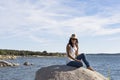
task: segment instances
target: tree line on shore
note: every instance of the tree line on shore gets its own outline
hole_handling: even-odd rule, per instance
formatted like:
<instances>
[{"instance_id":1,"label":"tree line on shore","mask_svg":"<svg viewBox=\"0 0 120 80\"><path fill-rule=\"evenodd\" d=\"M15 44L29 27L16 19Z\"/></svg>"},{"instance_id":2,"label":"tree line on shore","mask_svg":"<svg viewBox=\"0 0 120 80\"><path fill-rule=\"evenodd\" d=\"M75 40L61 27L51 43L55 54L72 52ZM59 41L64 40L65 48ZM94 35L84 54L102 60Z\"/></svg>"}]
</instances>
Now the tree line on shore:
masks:
<instances>
[{"instance_id":1,"label":"tree line on shore","mask_svg":"<svg viewBox=\"0 0 120 80\"><path fill-rule=\"evenodd\" d=\"M51 53L46 52L48 51L39 52L41 51L34 51L20 50L12 50L4 49L0 49L0 55L10 55L23 56L31 56L35 55L44 56L65 56L67 54L63 53L59 53L57 52Z\"/></svg>"}]
</instances>

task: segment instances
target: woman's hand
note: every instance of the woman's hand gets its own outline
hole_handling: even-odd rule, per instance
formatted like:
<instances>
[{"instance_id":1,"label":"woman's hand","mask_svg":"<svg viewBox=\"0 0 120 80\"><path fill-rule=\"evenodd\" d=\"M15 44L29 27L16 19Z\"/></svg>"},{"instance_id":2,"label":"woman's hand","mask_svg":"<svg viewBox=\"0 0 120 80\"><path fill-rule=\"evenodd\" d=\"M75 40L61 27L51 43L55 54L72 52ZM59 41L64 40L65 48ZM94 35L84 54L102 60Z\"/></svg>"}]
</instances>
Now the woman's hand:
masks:
<instances>
[{"instance_id":1,"label":"woman's hand","mask_svg":"<svg viewBox=\"0 0 120 80\"><path fill-rule=\"evenodd\" d=\"M81 60L75 59L75 61L80 62L81 62Z\"/></svg>"}]
</instances>

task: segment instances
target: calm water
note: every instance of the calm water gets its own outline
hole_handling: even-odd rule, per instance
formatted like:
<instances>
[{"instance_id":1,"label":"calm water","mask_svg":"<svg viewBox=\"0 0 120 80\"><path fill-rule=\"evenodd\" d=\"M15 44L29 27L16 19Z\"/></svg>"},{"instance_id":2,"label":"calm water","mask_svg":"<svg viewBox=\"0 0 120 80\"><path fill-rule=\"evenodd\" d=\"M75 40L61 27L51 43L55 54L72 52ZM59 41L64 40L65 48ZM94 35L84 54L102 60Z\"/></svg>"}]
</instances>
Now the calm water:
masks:
<instances>
[{"instance_id":1,"label":"calm water","mask_svg":"<svg viewBox=\"0 0 120 80\"><path fill-rule=\"evenodd\" d=\"M9 60L7 61L19 63L21 65L18 67L10 67L0 68L0 80L34 80L35 76L35 72L42 67L46 66L55 65L59 65L66 64L66 58L64 57L38 57L40 58L32 57L21 57L15 60ZM108 76L108 72L110 71L111 79L114 80L120 80L120 55L86 55L88 60L89 60L90 64L94 67L94 69L102 74L107 77ZM33 66L23 66L23 64L26 60L27 61L34 64Z\"/></svg>"}]
</instances>

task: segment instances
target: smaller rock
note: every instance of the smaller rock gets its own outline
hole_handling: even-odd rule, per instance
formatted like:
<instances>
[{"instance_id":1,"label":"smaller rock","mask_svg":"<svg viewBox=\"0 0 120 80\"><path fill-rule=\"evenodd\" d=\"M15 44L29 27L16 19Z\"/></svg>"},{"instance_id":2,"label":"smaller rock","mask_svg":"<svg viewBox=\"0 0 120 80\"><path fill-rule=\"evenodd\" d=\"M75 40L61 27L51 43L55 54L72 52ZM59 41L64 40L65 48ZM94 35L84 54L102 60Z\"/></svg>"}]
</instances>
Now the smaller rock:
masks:
<instances>
[{"instance_id":1,"label":"smaller rock","mask_svg":"<svg viewBox=\"0 0 120 80\"><path fill-rule=\"evenodd\" d=\"M24 64L23 65L27 66L34 65L28 62L24 62Z\"/></svg>"},{"instance_id":2,"label":"smaller rock","mask_svg":"<svg viewBox=\"0 0 120 80\"><path fill-rule=\"evenodd\" d=\"M17 63L12 63L14 67L15 66L19 66L19 64Z\"/></svg>"}]
</instances>

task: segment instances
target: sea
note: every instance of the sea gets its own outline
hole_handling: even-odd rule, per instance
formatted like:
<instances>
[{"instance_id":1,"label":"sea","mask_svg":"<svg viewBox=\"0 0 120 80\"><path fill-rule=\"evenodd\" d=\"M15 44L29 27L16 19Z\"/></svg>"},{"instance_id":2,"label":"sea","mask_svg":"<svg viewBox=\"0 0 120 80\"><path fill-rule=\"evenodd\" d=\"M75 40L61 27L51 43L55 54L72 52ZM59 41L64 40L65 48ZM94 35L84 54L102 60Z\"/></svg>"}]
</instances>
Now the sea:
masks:
<instances>
[{"instance_id":1,"label":"sea","mask_svg":"<svg viewBox=\"0 0 120 80\"><path fill-rule=\"evenodd\" d=\"M35 75L37 70L43 67L45 67L53 65L65 65L66 63L66 59L68 58L64 57L18 57L17 59L11 60L6 60L10 62L18 63L21 65L17 67L4 67L0 68L0 80L35 80ZM120 54L86 54L86 57L92 67L97 71L106 77L109 77L110 79L111 80L120 80ZM24 66L23 64L24 62L28 62L34 64L30 66ZM84 66L85 68L85 65Z\"/></svg>"}]
</instances>

